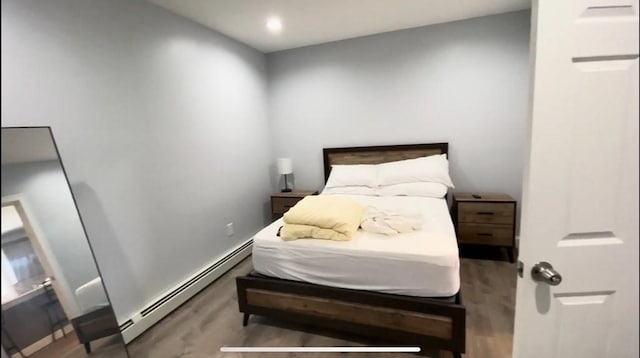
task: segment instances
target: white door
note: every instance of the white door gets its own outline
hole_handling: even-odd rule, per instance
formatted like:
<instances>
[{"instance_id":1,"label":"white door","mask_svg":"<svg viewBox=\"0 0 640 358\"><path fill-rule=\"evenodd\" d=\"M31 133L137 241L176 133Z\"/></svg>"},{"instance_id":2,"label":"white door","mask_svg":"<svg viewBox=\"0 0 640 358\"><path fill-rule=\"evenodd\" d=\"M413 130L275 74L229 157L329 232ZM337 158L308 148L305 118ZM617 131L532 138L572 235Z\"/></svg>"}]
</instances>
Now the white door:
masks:
<instances>
[{"instance_id":1,"label":"white door","mask_svg":"<svg viewBox=\"0 0 640 358\"><path fill-rule=\"evenodd\" d=\"M515 322L514 357L638 357L638 218L639 214L638 99L638 0L541 0L534 1L532 11L530 139L523 191L520 259L524 264L523 277L518 279ZM545 260L563 277L558 286L534 281L531 274L532 265Z\"/></svg>"}]
</instances>

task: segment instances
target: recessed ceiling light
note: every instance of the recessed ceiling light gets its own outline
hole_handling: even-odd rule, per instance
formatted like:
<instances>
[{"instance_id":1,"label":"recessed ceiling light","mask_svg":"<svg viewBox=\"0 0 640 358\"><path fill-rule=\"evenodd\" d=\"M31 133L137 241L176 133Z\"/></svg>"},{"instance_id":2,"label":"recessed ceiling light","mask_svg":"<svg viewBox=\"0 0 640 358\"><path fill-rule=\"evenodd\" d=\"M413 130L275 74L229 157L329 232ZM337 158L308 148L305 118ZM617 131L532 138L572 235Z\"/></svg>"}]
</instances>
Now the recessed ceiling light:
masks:
<instances>
[{"instance_id":1,"label":"recessed ceiling light","mask_svg":"<svg viewBox=\"0 0 640 358\"><path fill-rule=\"evenodd\" d=\"M277 33L281 32L283 25L282 27L282 22L280 18L273 16L268 18L266 22L266 26L269 31L273 33Z\"/></svg>"}]
</instances>

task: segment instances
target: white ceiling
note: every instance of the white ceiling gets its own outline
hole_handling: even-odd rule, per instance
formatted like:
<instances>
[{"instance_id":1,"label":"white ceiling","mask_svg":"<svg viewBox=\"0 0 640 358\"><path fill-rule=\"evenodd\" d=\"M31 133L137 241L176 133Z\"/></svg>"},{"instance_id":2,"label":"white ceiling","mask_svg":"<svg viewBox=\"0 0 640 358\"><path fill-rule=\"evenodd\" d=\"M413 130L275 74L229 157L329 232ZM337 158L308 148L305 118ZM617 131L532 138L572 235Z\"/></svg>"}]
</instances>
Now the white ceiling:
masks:
<instances>
[{"instance_id":1,"label":"white ceiling","mask_svg":"<svg viewBox=\"0 0 640 358\"><path fill-rule=\"evenodd\" d=\"M191 19L261 51L270 52L397 30L519 10L530 8L531 0L338 0L147 0L173 12ZM274 15L279 16L283 23L283 31L276 35L269 33L265 26L266 18Z\"/></svg>"},{"instance_id":2,"label":"white ceiling","mask_svg":"<svg viewBox=\"0 0 640 358\"><path fill-rule=\"evenodd\" d=\"M1 143L1 165L38 161L51 160L57 160L58 158L52 138L47 128L2 128Z\"/></svg>"}]
</instances>

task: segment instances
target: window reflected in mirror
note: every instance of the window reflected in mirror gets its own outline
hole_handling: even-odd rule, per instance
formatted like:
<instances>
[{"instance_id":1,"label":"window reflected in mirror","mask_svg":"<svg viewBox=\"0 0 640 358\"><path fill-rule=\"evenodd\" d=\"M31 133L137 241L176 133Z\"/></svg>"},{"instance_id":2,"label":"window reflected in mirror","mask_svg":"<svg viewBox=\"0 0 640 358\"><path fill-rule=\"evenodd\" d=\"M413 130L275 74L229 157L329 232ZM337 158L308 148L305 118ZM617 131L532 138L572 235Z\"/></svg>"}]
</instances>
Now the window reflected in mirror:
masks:
<instances>
[{"instance_id":1,"label":"window reflected in mirror","mask_svg":"<svg viewBox=\"0 0 640 358\"><path fill-rule=\"evenodd\" d=\"M2 271L2 304L6 303L41 287L46 278L45 272L25 230L23 222L14 205L2 206L1 220L2 226L1 249Z\"/></svg>"}]
</instances>

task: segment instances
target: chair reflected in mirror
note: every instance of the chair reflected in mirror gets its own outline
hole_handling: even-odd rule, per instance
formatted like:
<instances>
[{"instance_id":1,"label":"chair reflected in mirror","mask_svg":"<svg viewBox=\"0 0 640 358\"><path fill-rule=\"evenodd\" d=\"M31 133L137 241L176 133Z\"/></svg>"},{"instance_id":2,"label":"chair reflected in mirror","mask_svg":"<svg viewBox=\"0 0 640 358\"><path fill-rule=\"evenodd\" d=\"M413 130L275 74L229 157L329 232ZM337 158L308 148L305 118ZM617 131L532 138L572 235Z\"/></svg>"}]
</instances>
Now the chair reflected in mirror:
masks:
<instances>
[{"instance_id":1,"label":"chair reflected in mirror","mask_svg":"<svg viewBox=\"0 0 640 358\"><path fill-rule=\"evenodd\" d=\"M46 127L30 127L8 128L2 127L2 237L1 246L2 268L2 335L3 357L79 357L128 357L116 317L112 308L72 193L50 129Z\"/></svg>"},{"instance_id":2,"label":"chair reflected in mirror","mask_svg":"<svg viewBox=\"0 0 640 358\"><path fill-rule=\"evenodd\" d=\"M59 328L62 332L64 338L66 334L64 327L68 322L68 320L62 309L59 301L52 286L50 277L48 277L42 284L46 301L42 306L46 313L51 330L52 340L56 339L55 333Z\"/></svg>"}]
</instances>

